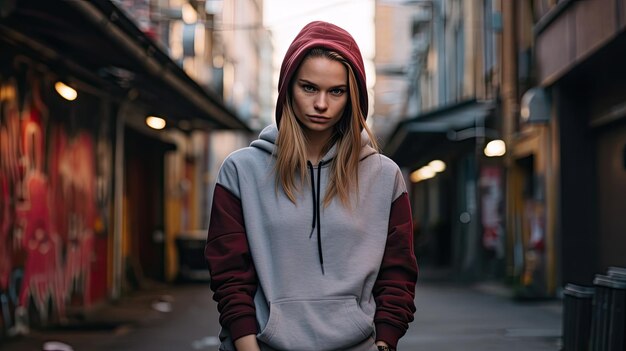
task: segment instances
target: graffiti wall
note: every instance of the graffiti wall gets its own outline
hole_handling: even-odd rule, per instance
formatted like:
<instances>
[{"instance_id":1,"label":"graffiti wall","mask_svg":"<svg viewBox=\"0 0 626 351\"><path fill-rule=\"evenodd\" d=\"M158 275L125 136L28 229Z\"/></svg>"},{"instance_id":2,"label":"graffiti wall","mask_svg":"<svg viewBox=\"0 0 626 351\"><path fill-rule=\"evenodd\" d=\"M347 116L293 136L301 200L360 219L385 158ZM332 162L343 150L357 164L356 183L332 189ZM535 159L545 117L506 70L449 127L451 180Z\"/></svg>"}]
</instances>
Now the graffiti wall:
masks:
<instances>
[{"instance_id":1,"label":"graffiti wall","mask_svg":"<svg viewBox=\"0 0 626 351\"><path fill-rule=\"evenodd\" d=\"M55 95L51 81L28 65L20 65L13 71L0 74L0 325L5 336L26 333L31 327L55 322L66 316L68 307L86 307L106 296L108 219L111 176L111 146L106 119L96 113L88 114L89 109L95 110L97 100L73 106Z\"/></svg>"}]
</instances>

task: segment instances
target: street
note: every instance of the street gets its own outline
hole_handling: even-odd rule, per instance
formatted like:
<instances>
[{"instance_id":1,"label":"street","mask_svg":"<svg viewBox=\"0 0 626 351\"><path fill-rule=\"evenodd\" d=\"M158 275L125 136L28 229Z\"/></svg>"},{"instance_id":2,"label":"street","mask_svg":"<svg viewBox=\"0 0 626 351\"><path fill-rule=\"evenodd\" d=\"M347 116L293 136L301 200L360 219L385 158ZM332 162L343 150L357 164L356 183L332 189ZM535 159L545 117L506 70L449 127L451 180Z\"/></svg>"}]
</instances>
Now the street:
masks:
<instances>
[{"instance_id":1,"label":"street","mask_svg":"<svg viewBox=\"0 0 626 351\"><path fill-rule=\"evenodd\" d=\"M470 286L463 286L440 280L423 280L418 282L416 301L417 309L416 318L398 346L398 350L422 350L435 351L470 350L493 351L529 350L538 351L559 350L561 330L561 301L531 302L516 302L508 296L508 290L497 284L481 284ZM102 309L98 314L71 328L40 331L32 331L30 335L10 341L0 346L1 351L42 350L45 341L59 341L71 346L74 351L88 350L93 351L115 350L119 351L140 350L217 350L219 329L216 307L206 283L190 283L169 286L163 285L136 293L114 305Z\"/></svg>"},{"instance_id":2,"label":"street","mask_svg":"<svg viewBox=\"0 0 626 351\"><path fill-rule=\"evenodd\" d=\"M531 350L536 351L559 350L559 340L561 332L561 316L560 303L554 302L541 303L537 302L516 302L506 295L501 287L484 284L470 288L441 283L418 283L416 294L416 304L418 309L415 321L410 325L410 329L398 346L398 350L422 350L437 351L470 350L492 351Z\"/></svg>"}]
</instances>

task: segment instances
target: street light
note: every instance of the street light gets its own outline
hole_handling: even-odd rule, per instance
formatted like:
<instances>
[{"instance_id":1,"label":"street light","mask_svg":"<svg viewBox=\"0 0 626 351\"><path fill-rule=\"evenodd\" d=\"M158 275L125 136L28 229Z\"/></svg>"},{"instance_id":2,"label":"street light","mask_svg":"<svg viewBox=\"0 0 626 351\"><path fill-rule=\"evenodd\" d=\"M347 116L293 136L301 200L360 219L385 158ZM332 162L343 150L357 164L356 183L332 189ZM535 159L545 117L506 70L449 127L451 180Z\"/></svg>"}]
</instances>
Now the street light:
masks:
<instances>
[{"instance_id":1,"label":"street light","mask_svg":"<svg viewBox=\"0 0 626 351\"><path fill-rule=\"evenodd\" d=\"M494 157L503 156L506 152L506 145L504 141L499 139L497 139L489 142L486 146L484 150L484 154L488 157Z\"/></svg>"},{"instance_id":2,"label":"street light","mask_svg":"<svg viewBox=\"0 0 626 351\"><path fill-rule=\"evenodd\" d=\"M409 177L410 177L411 182L416 183L421 182L419 181L430 179L436 176L436 174L442 172L446 169L446 165L443 161L439 160L433 160L426 165L411 173Z\"/></svg>"},{"instance_id":3,"label":"street light","mask_svg":"<svg viewBox=\"0 0 626 351\"><path fill-rule=\"evenodd\" d=\"M433 160L427 165L437 173L439 173L445 170L446 169L446 165L443 161L439 160Z\"/></svg>"},{"instance_id":4,"label":"street light","mask_svg":"<svg viewBox=\"0 0 626 351\"><path fill-rule=\"evenodd\" d=\"M154 129L160 130L166 127L166 122L163 118L155 116L148 116L146 119L146 124L150 127Z\"/></svg>"},{"instance_id":5,"label":"street light","mask_svg":"<svg viewBox=\"0 0 626 351\"><path fill-rule=\"evenodd\" d=\"M71 87L60 81L55 82L55 89L59 95L66 99L66 100L71 101L75 100L77 97L77 91Z\"/></svg>"}]
</instances>

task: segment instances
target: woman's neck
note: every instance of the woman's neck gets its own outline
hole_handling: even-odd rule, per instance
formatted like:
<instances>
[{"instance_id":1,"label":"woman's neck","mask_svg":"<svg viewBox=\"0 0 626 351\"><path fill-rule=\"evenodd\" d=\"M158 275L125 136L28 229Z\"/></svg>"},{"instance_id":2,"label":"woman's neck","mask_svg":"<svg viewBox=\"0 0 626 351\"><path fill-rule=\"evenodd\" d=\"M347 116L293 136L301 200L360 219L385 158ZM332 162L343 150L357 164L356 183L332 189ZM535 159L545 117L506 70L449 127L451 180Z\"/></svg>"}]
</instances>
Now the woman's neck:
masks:
<instances>
[{"instance_id":1,"label":"woman's neck","mask_svg":"<svg viewBox=\"0 0 626 351\"><path fill-rule=\"evenodd\" d=\"M330 139L330 136L321 135L317 133L310 133L307 136L307 158L312 164L317 165L318 163L324 155L323 154L328 143Z\"/></svg>"},{"instance_id":2,"label":"woman's neck","mask_svg":"<svg viewBox=\"0 0 626 351\"><path fill-rule=\"evenodd\" d=\"M310 142L307 146L307 158L313 165L317 165L320 160L323 156L322 151L323 150L323 146L314 145Z\"/></svg>"}]
</instances>

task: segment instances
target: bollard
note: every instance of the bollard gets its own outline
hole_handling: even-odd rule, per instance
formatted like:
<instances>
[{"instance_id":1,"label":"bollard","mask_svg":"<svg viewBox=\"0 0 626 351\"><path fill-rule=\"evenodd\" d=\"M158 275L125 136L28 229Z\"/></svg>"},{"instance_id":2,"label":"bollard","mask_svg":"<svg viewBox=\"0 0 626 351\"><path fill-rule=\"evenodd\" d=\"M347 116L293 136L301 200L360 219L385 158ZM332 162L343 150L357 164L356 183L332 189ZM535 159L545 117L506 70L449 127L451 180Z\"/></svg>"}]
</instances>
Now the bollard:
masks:
<instances>
[{"instance_id":1,"label":"bollard","mask_svg":"<svg viewBox=\"0 0 626 351\"><path fill-rule=\"evenodd\" d=\"M595 290L591 287L581 286L569 283L565 286L564 293L563 333L563 351L585 351L589 350L591 320L592 300Z\"/></svg>"},{"instance_id":2,"label":"bollard","mask_svg":"<svg viewBox=\"0 0 626 351\"><path fill-rule=\"evenodd\" d=\"M619 279L614 276L600 275L596 275L594 281L595 291L592 308L591 351L623 351L626 345L624 335L624 329L626 325L626 281Z\"/></svg>"},{"instance_id":3,"label":"bollard","mask_svg":"<svg viewBox=\"0 0 626 351\"><path fill-rule=\"evenodd\" d=\"M626 280L626 268L620 267L609 267L607 271L607 275L610 277L615 278L621 280Z\"/></svg>"}]
</instances>

